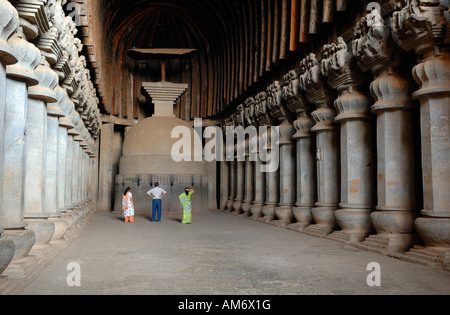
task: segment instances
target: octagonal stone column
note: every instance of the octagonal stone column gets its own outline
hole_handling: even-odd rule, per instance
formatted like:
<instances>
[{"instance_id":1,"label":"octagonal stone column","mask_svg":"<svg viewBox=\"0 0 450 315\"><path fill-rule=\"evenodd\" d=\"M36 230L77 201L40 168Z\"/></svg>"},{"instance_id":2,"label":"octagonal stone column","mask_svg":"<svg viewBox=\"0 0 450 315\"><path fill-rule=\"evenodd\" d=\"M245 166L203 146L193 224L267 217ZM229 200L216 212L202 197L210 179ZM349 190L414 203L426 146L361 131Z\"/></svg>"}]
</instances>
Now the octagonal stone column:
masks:
<instances>
[{"instance_id":1,"label":"octagonal stone column","mask_svg":"<svg viewBox=\"0 0 450 315\"><path fill-rule=\"evenodd\" d=\"M24 217L27 221L30 229L34 231L36 235L36 242L35 246L41 245L45 245L49 243L55 231L55 224L49 220L51 214L45 204L45 200L47 156L47 152L53 150L53 145L49 149L47 138L48 133L47 126L47 103L57 102L54 90L58 82L58 76L50 67L42 54L40 64L35 70L40 81L39 85L29 88L28 112L26 126L27 130L25 164L24 201ZM54 165L57 161L52 159ZM55 139L52 134L52 140Z\"/></svg>"},{"instance_id":2,"label":"octagonal stone column","mask_svg":"<svg viewBox=\"0 0 450 315\"><path fill-rule=\"evenodd\" d=\"M244 197L245 189L245 161L239 161L237 156L236 155L235 165L236 173L235 171L236 183L236 194L232 205L233 211L233 213L237 214L241 214L242 210L242 205ZM239 145L245 145L243 144L236 144Z\"/></svg>"},{"instance_id":3,"label":"octagonal stone column","mask_svg":"<svg viewBox=\"0 0 450 315\"><path fill-rule=\"evenodd\" d=\"M244 198L245 192L245 145L246 147L245 139L243 140L236 136L235 152L235 156L234 158L236 166L236 185L235 198L232 206L234 214L242 214L242 206ZM239 126L244 127L244 121L243 117L244 113L244 107L241 103L237 109L235 115L235 124L238 128Z\"/></svg>"},{"instance_id":4,"label":"octagonal stone column","mask_svg":"<svg viewBox=\"0 0 450 315\"><path fill-rule=\"evenodd\" d=\"M0 0L0 82L0 128L1 132L0 141L0 219L0 275L3 273L13 259L15 251L15 245L12 240L1 236L4 232L2 217L3 194L4 174L4 139L3 135L4 127L4 121L6 105L6 66L17 63L17 59L14 55L15 53L13 49L9 46L7 42L19 25L17 12L13 6L6 0Z\"/></svg>"},{"instance_id":5,"label":"octagonal stone column","mask_svg":"<svg viewBox=\"0 0 450 315\"><path fill-rule=\"evenodd\" d=\"M230 177L229 186L229 190L228 199L226 203L226 210L227 212L231 212L233 208L233 202L235 198L236 186L236 162L234 161L231 161L227 162L229 165L229 179Z\"/></svg>"},{"instance_id":6,"label":"octagonal stone column","mask_svg":"<svg viewBox=\"0 0 450 315\"><path fill-rule=\"evenodd\" d=\"M275 209L275 214L279 221L278 224L284 227L291 223L293 218L292 207L294 206L296 193L296 169L295 148L292 136L295 134L295 129L290 122L286 119L279 125L280 137L279 141L280 147L280 161L279 165L280 171L280 184L279 191L280 200L278 205Z\"/></svg>"},{"instance_id":7,"label":"octagonal stone column","mask_svg":"<svg viewBox=\"0 0 450 315\"><path fill-rule=\"evenodd\" d=\"M413 93L413 98L420 101L420 121L421 127L423 195L424 206L421 215L415 222L416 229L425 246L416 246L406 255L414 260L425 261L450 267L450 186L449 182L450 174L450 134L449 130L450 102L450 54L448 44L448 32L449 22L448 15L449 5L447 1L431 0L418 3L412 2L405 4L394 13L393 24L393 31L398 35L400 47L408 51L415 51L418 61L412 72L415 80L419 85L419 90Z\"/></svg>"},{"instance_id":8,"label":"octagonal stone column","mask_svg":"<svg viewBox=\"0 0 450 315\"><path fill-rule=\"evenodd\" d=\"M372 101L368 95L369 91L366 85L366 77L358 68L352 52L348 50L347 44L340 36L336 43L324 45L324 53L327 57L322 60L322 73L328 77L328 84L337 91L339 95L334 104L339 115L334 119L340 124L341 198L340 209L335 212L336 220L341 229L332 233L329 237L344 242L357 243L363 241L372 230L370 214L374 206L374 188L375 183L374 174L375 165L373 154L373 127L371 114L369 109Z\"/></svg>"},{"instance_id":9,"label":"octagonal stone column","mask_svg":"<svg viewBox=\"0 0 450 315\"><path fill-rule=\"evenodd\" d=\"M251 216L250 209L251 205L254 198L254 162L250 160L249 149L249 139L246 139L245 165L245 192L243 202L241 208L243 212L242 216Z\"/></svg>"},{"instance_id":10,"label":"octagonal stone column","mask_svg":"<svg viewBox=\"0 0 450 315\"><path fill-rule=\"evenodd\" d=\"M364 71L372 71L375 80L371 83L371 92L375 102L371 109L377 116L377 186L378 204L375 211L371 213L371 222L377 233L376 235L371 235L361 244L361 248L385 254L391 254L402 253L409 249L416 241L417 237L414 232L414 221L417 216L415 209L414 186L414 157L412 131L412 109L414 105L410 96L410 78L401 65L402 59L396 58L396 50L392 40L390 27L383 20L378 9L374 8L357 26L353 43L353 54L357 59L359 67Z\"/></svg>"},{"instance_id":11,"label":"octagonal stone column","mask_svg":"<svg viewBox=\"0 0 450 315\"><path fill-rule=\"evenodd\" d=\"M66 221L68 225L67 229L70 229L73 225L73 216L70 212L71 203L69 202L68 178L70 176L67 170L70 150L68 130L75 128L68 117L74 106L73 102L69 98L67 92L63 89L63 94L64 96L60 104L60 106L64 116L60 117L59 116L58 139L58 200L59 210L62 214L61 218Z\"/></svg>"},{"instance_id":12,"label":"octagonal stone column","mask_svg":"<svg viewBox=\"0 0 450 315\"><path fill-rule=\"evenodd\" d=\"M275 209L279 203L280 198L279 194L280 190L279 181L280 172L279 167L273 170L269 170L269 168L266 162L263 162L262 165L266 168L267 172L265 173L266 179L265 181L266 183L265 189L266 193L266 198L265 203L262 209L263 216L257 219L260 221L265 222L269 222L275 219ZM273 147L279 145L272 142L270 133L272 132L269 129L261 135L264 138L263 142L268 146L262 149L266 150L268 155L272 155L273 154L272 150L279 150Z\"/></svg>"},{"instance_id":13,"label":"octagonal stone column","mask_svg":"<svg viewBox=\"0 0 450 315\"><path fill-rule=\"evenodd\" d=\"M296 128L296 132L293 136L297 143L296 158L297 156L297 197L295 205L292 209L296 222L287 227L289 228L300 231L314 222L311 211L317 200L317 188L316 183L317 177L316 173L315 148L315 136L311 131L311 129L314 125L314 123L305 110L302 110L299 115L298 119L294 123L294 127Z\"/></svg>"},{"instance_id":14,"label":"octagonal stone column","mask_svg":"<svg viewBox=\"0 0 450 315\"><path fill-rule=\"evenodd\" d=\"M259 144L261 143L260 139L261 135L259 130L258 135L251 140L254 142L253 147L258 149L256 160L254 163L254 199L250 208L251 216L252 219L256 219L262 217L262 209L264 205L266 192L265 188L266 176L265 172L263 172L262 165L261 157L259 155Z\"/></svg>"},{"instance_id":15,"label":"octagonal stone column","mask_svg":"<svg viewBox=\"0 0 450 315\"><path fill-rule=\"evenodd\" d=\"M310 225L302 231L306 233L321 236L325 236L331 233L337 225L335 217L335 211L338 207L339 197L340 166L339 157L339 131L334 120L336 113L332 106L333 96L329 88L325 85L326 80L322 75L320 71L320 63L316 58L315 54L311 54L301 61L301 66L305 69L304 73L300 76L301 88L305 93L308 100L315 105L316 109L311 115L315 124L310 130L316 133L316 154L317 176L317 189L318 199L314 207L311 211L315 224Z\"/></svg>"},{"instance_id":16,"label":"octagonal stone column","mask_svg":"<svg viewBox=\"0 0 450 315\"><path fill-rule=\"evenodd\" d=\"M59 117L65 117L60 105L64 102L66 95L65 91L58 84L55 89L57 102L49 102L47 105L47 147L45 173L44 207L49 215L49 219L55 226L55 231L51 240L54 241L61 240L67 231L68 229L68 223L62 219L62 214L60 210L60 197L59 191L60 187L59 180L59 174L65 172L65 165L61 170L59 156L65 154L65 150L60 152L60 128ZM68 145L66 141L64 145Z\"/></svg>"},{"instance_id":17,"label":"octagonal stone column","mask_svg":"<svg viewBox=\"0 0 450 315\"><path fill-rule=\"evenodd\" d=\"M3 200L0 206L0 221L5 231L1 236L13 241L15 245L15 252L13 260L19 260L27 256L35 242L36 237L33 231L25 229L28 224L24 221L23 198L23 187L24 167L23 163L25 154L25 127L28 97L28 87L39 84L38 79L34 71L39 63L40 57L39 50L33 45L27 42L20 26L18 31L8 40L8 44L19 62L6 66L6 96L5 100L3 133L4 139L3 162L2 176L0 177L3 181Z\"/></svg>"}]
</instances>

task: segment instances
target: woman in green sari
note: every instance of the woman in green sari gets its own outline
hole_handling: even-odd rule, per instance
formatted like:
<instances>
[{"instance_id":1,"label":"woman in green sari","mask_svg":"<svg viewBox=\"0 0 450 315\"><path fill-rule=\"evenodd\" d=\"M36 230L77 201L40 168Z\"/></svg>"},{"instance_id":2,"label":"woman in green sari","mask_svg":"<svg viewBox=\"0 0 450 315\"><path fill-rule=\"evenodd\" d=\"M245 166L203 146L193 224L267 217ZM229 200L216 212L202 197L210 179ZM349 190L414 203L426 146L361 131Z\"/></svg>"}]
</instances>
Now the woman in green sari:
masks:
<instances>
[{"instance_id":1,"label":"woman in green sari","mask_svg":"<svg viewBox=\"0 0 450 315\"><path fill-rule=\"evenodd\" d=\"M178 198L179 198L182 205L182 224L190 224L192 221L192 215L191 196L194 192L196 190L192 189L189 189L187 186L184 193L180 194Z\"/></svg>"}]
</instances>

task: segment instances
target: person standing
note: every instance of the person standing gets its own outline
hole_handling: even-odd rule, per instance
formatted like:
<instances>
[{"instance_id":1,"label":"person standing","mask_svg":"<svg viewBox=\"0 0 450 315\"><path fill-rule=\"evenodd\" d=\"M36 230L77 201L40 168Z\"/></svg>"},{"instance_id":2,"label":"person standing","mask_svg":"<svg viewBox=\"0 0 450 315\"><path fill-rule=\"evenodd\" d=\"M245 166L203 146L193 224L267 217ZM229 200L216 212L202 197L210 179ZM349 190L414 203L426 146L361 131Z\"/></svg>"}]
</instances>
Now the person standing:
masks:
<instances>
[{"instance_id":1,"label":"person standing","mask_svg":"<svg viewBox=\"0 0 450 315\"><path fill-rule=\"evenodd\" d=\"M152 205L152 222L161 222L161 217L162 199L167 193L164 189L160 188L158 182L155 182L155 187L147 192L148 195L153 198Z\"/></svg>"},{"instance_id":2,"label":"person standing","mask_svg":"<svg viewBox=\"0 0 450 315\"><path fill-rule=\"evenodd\" d=\"M190 189L186 187L184 192L177 197L179 198L182 205L182 224L190 224L192 221L192 213L191 196L195 191L194 189Z\"/></svg>"},{"instance_id":3,"label":"person standing","mask_svg":"<svg viewBox=\"0 0 450 315\"><path fill-rule=\"evenodd\" d=\"M124 215L125 219L125 223L134 223L134 214L135 216L134 209L134 204L132 194L130 190L132 188L128 187L127 187L125 191L124 191L122 203L122 208Z\"/></svg>"}]
</instances>

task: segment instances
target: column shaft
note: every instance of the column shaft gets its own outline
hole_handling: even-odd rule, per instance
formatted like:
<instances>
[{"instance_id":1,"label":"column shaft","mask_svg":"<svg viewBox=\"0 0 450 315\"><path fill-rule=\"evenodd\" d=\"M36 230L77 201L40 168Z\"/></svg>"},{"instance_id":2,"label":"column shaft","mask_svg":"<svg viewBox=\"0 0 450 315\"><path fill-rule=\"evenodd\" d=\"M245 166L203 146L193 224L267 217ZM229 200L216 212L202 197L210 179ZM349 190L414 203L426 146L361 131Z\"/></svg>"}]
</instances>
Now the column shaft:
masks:
<instances>
[{"instance_id":1,"label":"column shaft","mask_svg":"<svg viewBox=\"0 0 450 315\"><path fill-rule=\"evenodd\" d=\"M3 134L4 139L3 162L2 176L3 184L3 201L0 207L0 221L5 231L1 237L13 241L15 246L15 252L12 261L21 259L26 257L35 243L36 237L33 231L24 229L28 225L24 220L23 204L22 197L23 192L25 141L24 139L25 129L27 98L27 84L22 81L18 81L6 78L6 97Z\"/></svg>"},{"instance_id":2,"label":"column shaft","mask_svg":"<svg viewBox=\"0 0 450 315\"><path fill-rule=\"evenodd\" d=\"M264 204L265 200L266 190L266 174L262 170L262 163L260 157L258 153L257 159L254 163L254 199L253 203L250 208L250 212L252 213L252 218L260 218L262 215L262 208ZM258 147L261 142L259 133L257 138Z\"/></svg>"},{"instance_id":3,"label":"column shaft","mask_svg":"<svg viewBox=\"0 0 450 315\"><path fill-rule=\"evenodd\" d=\"M112 189L113 185L112 172L112 160L114 128L114 124L103 124L101 131L100 156L99 175L99 183L98 210L105 211L111 211L112 201Z\"/></svg>"},{"instance_id":4,"label":"column shaft","mask_svg":"<svg viewBox=\"0 0 450 315\"><path fill-rule=\"evenodd\" d=\"M296 153L297 161L297 197L295 207L292 209L294 217L296 221L291 228L301 230L313 223L313 220L311 211L317 199L317 186L316 181L317 177L316 172L316 164L315 157L316 147L314 135L310 130L314 123L308 116L306 113L302 113L294 124L298 132L293 136L297 141L297 149Z\"/></svg>"},{"instance_id":5,"label":"column shaft","mask_svg":"<svg viewBox=\"0 0 450 315\"><path fill-rule=\"evenodd\" d=\"M234 213L239 214L242 212L242 206L245 190L245 163L246 162L237 160L236 163L236 195L233 204Z\"/></svg>"},{"instance_id":6,"label":"column shaft","mask_svg":"<svg viewBox=\"0 0 450 315\"><path fill-rule=\"evenodd\" d=\"M58 126L58 162L57 160L58 167L58 176L57 180L58 192L58 201L59 211L64 214L67 210L65 199L66 189L66 171L67 157L68 135L66 127Z\"/></svg>"},{"instance_id":7,"label":"column shaft","mask_svg":"<svg viewBox=\"0 0 450 315\"><path fill-rule=\"evenodd\" d=\"M278 224L285 226L291 223L293 218L292 207L294 206L296 195L296 170L295 147L292 138L295 132L295 128L286 120L284 120L279 127L281 137L279 142L280 144L280 162L279 166L280 170L280 182L279 191L280 201L278 205L275 209L276 216L279 221Z\"/></svg>"},{"instance_id":8,"label":"column shaft","mask_svg":"<svg viewBox=\"0 0 450 315\"><path fill-rule=\"evenodd\" d=\"M250 214L250 209L252 202L254 198L254 162L250 161L250 158L248 154L246 154L245 169L245 194L242 206L242 210L243 210L245 216L249 216L251 213Z\"/></svg>"},{"instance_id":9,"label":"column shaft","mask_svg":"<svg viewBox=\"0 0 450 315\"><path fill-rule=\"evenodd\" d=\"M236 188L236 162L234 161L230 161L229 164L229 179L230 177L229 186L229 190L228 199L226 205L226 210L230 212L233 208L232 207L235 196Z\"/></svg>"}]
</instances>

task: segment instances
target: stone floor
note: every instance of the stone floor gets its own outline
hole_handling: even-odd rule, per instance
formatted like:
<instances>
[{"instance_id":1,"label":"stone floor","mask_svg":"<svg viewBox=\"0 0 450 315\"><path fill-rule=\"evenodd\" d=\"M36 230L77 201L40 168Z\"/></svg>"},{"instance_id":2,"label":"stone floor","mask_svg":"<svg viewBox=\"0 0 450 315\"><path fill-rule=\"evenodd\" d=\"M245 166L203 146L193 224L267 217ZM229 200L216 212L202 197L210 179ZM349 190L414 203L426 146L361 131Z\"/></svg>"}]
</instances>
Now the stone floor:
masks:
<instances>
[{"instance_id":1,"label":"stone floor","mask_svg":"<svg viewBox=\"0 0 450 315\"><path fill-rule=\"evenodd\" d=\"M217 211L195 215L192 225L181 225L179 216L164 217L162 223L150 222L146 217L137 217L135 224L125 224L120 216L111 213L97 212L90 216L89 222L84 231L51 262L20 294L29 295L108 295L112 294L125 295L186 295L332 295L336 294L351 295L373 295L384 294L421 295L450 294L450 272L436 269L361 250L332 241L311 236ZM367 278L371 272L367 267L370 262L377 262L381 268L381 287L367 285ZM67 271L67 265L74 262L81 267L81 282L79 287L68 287L67 279L72 270Z\"/></svg>"}]
</instances>

